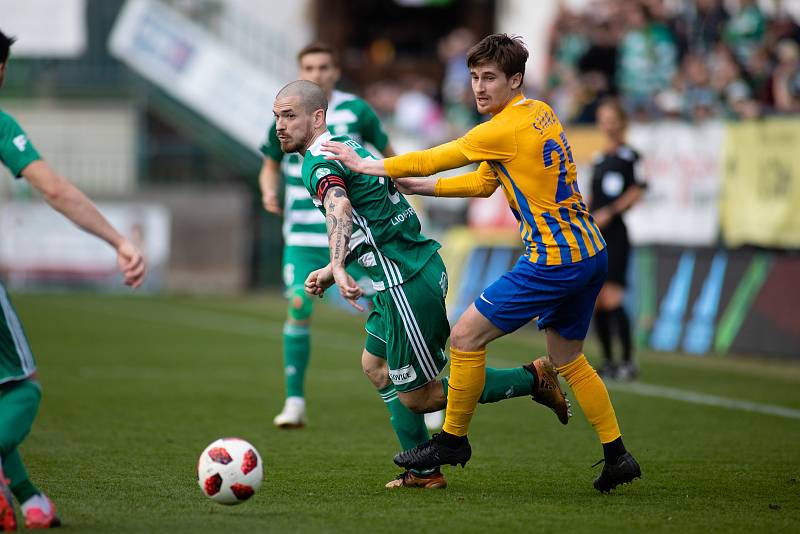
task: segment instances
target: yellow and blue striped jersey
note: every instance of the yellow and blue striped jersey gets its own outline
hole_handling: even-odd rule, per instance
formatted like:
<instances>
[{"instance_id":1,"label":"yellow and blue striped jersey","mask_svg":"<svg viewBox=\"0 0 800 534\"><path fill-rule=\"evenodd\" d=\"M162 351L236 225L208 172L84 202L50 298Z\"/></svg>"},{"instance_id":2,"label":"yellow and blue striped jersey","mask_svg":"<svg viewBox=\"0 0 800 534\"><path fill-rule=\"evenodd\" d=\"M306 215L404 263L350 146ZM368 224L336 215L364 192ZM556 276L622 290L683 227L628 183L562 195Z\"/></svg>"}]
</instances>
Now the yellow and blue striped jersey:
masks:
<instances>
[{"instance_id":1,"label":"yellow and blue striped jersey","mask_svg":"<svg viewBox=\"0 0 800 534\"><path fill-rule=\"evenodd\" d=\"M519 95L488 121L475 127L460 139L431 149L386 159L384 165L389 176L425 176L446 169L459 167L470 162L481 162L477 171L456 177L439 179L436 185L436 196L490 196L498 186L502 187L512 212L519 223L519 229L529 260L537 264L554 265L570 264L591 257L605 248L605 242L588 209L578 188L576 167L563 127L553 111L546 103Z\"/></svg>"},{"instance_id":2,"label":"yellow and blue striped jersey","mask_svg":"<svg viewBox=\"0 0 800 534\"><path fill-rule=\"evenodd\" d=\"M578 188L576 167L563 127L551 108L543 102L526 98L520 95L488 121L475 127L456 142L462 153L471 161L484 161L493 169L492 178L498 181L519 224L519 230L526 248L526 254L533 262L550 265L568 264L590 257L605 247L602 235L589 213Z\"/></svg>"}]
</instances>

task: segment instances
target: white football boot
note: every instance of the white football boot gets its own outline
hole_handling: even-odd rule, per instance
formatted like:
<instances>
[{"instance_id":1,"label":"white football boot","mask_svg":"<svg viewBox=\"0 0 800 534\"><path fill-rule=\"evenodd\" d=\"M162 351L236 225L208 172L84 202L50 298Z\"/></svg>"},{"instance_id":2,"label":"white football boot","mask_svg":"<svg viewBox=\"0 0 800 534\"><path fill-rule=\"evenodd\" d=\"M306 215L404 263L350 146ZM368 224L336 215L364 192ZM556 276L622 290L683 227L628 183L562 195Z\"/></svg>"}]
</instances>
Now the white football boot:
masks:
<instances>
[{"instance_id":1,"label":"white football boot","mask_svg":"<svg viewBox=\"0 0 800 534\"><path fill-rule=\"evenodd\" d=\"M444 422L445 416L445 410L439 410L439 411L427 413L424 414L424 418L426 426L429 431L436 431L440 430Z\"/></svg>"},{"instance_id":2,"label":"white football boot","mask_svg":"<svg viewBox=\"0 0 800 534\"><path fill-rule=\"evenodd\" d=\"M273 424L278 427L284 429L296 429L303 428L307 422L305 407L305 399L302 397L288 397L281 412L273 418Z\"/></svg>"}]
</instances>

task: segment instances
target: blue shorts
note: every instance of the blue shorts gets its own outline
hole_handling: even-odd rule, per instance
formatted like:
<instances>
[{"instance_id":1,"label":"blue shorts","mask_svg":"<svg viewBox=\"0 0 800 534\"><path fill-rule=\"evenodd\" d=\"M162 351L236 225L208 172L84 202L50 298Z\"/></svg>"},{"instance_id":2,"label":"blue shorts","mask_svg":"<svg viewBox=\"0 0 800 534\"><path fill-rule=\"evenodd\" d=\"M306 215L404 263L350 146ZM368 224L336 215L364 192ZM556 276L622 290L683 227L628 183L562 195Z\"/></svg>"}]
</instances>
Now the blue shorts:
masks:
<instances>
[{"instance_id":1,"label":"blue shorts","mask_svg":"<svg viewBox=\"0 0 800 534\"><path fill-rule=\"evenodd\" d=\"M538 316L538 329L553 328L566 339L583 340L586 336L597 296L607 276L607 255L605 249L592 257L572 264L549 266L537 264L522 256L511 271L505 274L484 290L474 303L479 312L493 324L507 333L513 332Z\"/></svg>"}]
</instances>

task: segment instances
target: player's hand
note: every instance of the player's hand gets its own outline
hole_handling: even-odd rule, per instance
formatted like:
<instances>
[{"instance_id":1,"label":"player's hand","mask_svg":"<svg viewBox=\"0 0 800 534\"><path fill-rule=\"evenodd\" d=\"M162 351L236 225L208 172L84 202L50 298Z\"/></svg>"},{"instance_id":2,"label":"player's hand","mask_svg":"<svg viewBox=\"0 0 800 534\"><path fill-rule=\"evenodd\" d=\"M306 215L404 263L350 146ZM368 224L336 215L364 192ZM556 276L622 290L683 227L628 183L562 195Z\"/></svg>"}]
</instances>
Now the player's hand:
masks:
<instances>
[{"instance_id":1,"label":"player's hand","mask_svg":"<svg viewBox=\"0 0 800 534\"><path fill-rule=\"evenodd\" d=\"M265 210L270 213L277 215L282 215L283 212L280 203L279 197L277 191L273 189L266 189L262 191L262 203Z\"/></svg>"},{"instance_id":2,"label":"player's hand","mask_svg":"<svg viewBox=\"0 0 800 534\"><path fill-rule=\"evenodd\" d=\"M314 271L309 274L304 284L305 290L309 295L322 297L325 291L334 283L334 279L330 264L329 264L322 268Z\"/></svg>"},{"instance_id":3,"label":"player's hand","mask_svg":"<svg viewBox=\"0 0 800 534\"><path fill-rule=\"evenodd\" d=\"M322 148L331 154L324 159L329 160L335 160L339 161L352 170L359 173L365 172L362 164L364 160L357 154L353 148L343 143L334 141L327 141L322 144Z\"/></svg>"},{"instance_id":4,"label":"player's hand","mask_svg":"<svg viewBox=\"0 0 800 534\"><path fill-rule=\"evenodd\" d=\"M345 269L340 267L340 268L333 269L333 275L337 285L343 298L349 302L356 310L363 312L365 308L357 302L360 297L363 296L363 292L361 288L352 277L347 273Z\"/></svg>"},{"instance_id":5,"label":"player's hand","mask_svg":"<svg viewBox=\"0 0 800 534\"><path fill-rule=\"evenodd\" d=\"M143 283L146 270L146 266L144 258L139 250L129 241L126 239L121 242L117 248L117 259L118 267L123 275L125 284L133 288L137 288Z\"/></svg>"},{"instance_id":6,"label":"player's hand","mask_svg":"<svg viewBox=\"0 0 800 534\"><path fill-rule=\"evenodd\" d=\"M601 208L596 210L592 215L596 224L601 230L608 225L611 220L613 216L612 212L607 208Z\"/></svg>"},{"instance_id":7,"label":"player's hand","mask_svg":"<svg viewBox=\"0 0 800 534\"><path fill-rule=\"evenodd\" d=\"M415 194L414 186L416 182L417 178L412 178L407 177L403 178L394 178L393 181L396 188L400 193L404 194L411 195Z\"/></svg>"}]
</instances>

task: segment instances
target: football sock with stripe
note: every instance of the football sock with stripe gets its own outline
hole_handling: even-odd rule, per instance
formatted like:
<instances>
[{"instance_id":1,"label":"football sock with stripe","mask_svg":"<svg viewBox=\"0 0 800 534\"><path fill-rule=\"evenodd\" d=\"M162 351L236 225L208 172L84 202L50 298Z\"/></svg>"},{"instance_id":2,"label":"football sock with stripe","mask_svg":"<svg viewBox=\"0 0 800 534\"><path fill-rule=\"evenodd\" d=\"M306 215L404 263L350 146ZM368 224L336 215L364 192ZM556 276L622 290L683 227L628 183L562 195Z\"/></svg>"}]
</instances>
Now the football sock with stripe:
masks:
<instances>
[{"instance_id":1,"label":"football sock with stripe","mask_svg":"<svg viewBox=\"0 0 800 534\"><path fill-rule=\"evenodd\" d=\"M602 380L582 353L577 359L563 366L557 368L558 373L565 378L573 392L584 414L592 425L599 437L601 443L606 444L617 440L621 435L615 413L606 388Z\"/></svg>"},{"instance_id":2,"label":"football sock with stripe","mask_svg":"<svg viewBox=\"0 0 800 534\"><path fill-rule=\"evenodd\" d=\"M506 369L486 368L485 373L485 384L482 392L478 400L480 404L492 403L511 398L531 395L535 386L536 377L523 367ZM449 389L448 387L449 377L443 377L442 381L444 394L447 398Z\"/></svg>"},{"instance_id":3,"label":"football sock with stripe","mask_svg":"<svg viewBox=\"0 0 800 534\"><path fill-rule=\"evenodd\" d=\"M287 397L304 397L304 379L310 356L310 328L306 326L300 326L288 322L284 324L283 337L284 373Z\"/></svg>"},{"instance_id":4,"label":"football sock with stripe","mask_svg":"<svg viewBox=\"0 0 800 534\"><path fill-rule=\"evenodd\" d=\"M33 496L40 493L40 492L30 481L20 455L17 448L3 457L3 470L4 474L10 481L9 487L14 495L21 504Z\"/></svg>"},{"instance_id":5,"label":"football sock with stripe","mask_svg":"<svg viewBox=\"0 0 800 534\"><path fill-rule=\"evenodd\" d=\"M378 391L388 410L391 416L390 420L393 429L403 450L407 450L427 441L429 437L423 414L418 414L413 412L402 404L392 383ZM435 468L431 470L423 471L412 470L417 474L429 474L435 471Z\"/></svg>"},{"instance_id":6,"label":"football sock with stripe","mask_svg":"<svg viewBox=\"0 0 800 534\"><path fill-rule=\"evenodd\" d=\"M451 347L450 377L448 383L446 415L442 431L454 436L466 436L471 419L485 386L486 378L486 352L485 348L479 351L469 352L456 349Z\"/></svg>"}]
</instances>

